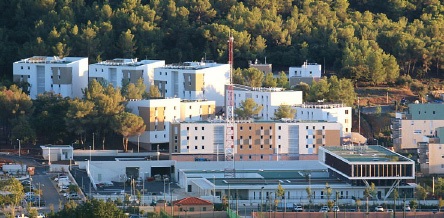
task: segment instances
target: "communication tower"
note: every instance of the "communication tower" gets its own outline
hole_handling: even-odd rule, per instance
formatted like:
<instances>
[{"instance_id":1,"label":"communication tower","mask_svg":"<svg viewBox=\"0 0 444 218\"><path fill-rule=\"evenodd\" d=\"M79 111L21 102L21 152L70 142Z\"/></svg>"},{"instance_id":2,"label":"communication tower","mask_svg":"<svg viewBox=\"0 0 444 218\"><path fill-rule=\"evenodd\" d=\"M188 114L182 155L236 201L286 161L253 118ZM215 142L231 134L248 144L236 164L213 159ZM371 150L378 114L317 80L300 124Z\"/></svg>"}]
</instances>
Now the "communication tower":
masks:
<instances>
[{"instance_id":1,"label":"communication tower","mask_svg":"<svg viewBox=\"0 0 444 218\"><path fill-rule=\"evenodd\" d=\"M225 139L224 150L225 160L227 164L224 171L225 177L235 178L234 157L234 94L232 77L233 73L233 48L234 38L230 33L228 43L228 60L230 68L229 73L229 83L226 87L227 100L226 107L226 124Z\"/></svg>"}]
</instances>

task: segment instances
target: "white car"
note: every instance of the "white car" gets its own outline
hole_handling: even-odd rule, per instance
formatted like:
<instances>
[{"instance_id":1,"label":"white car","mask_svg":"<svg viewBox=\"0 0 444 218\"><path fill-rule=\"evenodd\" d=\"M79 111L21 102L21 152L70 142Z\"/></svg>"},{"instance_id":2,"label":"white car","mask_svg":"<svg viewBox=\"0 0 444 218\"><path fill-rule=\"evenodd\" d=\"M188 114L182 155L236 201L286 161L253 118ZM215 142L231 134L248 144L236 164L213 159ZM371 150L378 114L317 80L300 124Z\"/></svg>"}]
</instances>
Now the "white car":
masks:
<instances>
[{"instance_id":1,"label":"white car","mask_svg":"<svg viewBox=\"0 0 444 218\"><path fill-rule=\"evenodd\" d=\"M329 212L329 207L327 206L323 206L320 210L319 212Z\"/></svg>"},{"instance_id":2,"label":"white car","mask_svg":"<svg viewBox=\"0 0 444 218\"><path fill-rule=\"evenodd\" d=\"M340 212L340 210L338 206L333 206L332 211L335 212Z\"/></svg>"},{"instance_id":3,"label":"white car","mask_svg":"<svg viewBox=\"0 0 444 218\"><path fill-rule=\"evenodd\" d=\"M375 209L376 212L384 212L384 208L381 206L376 206Z\"/></svg>"},{"instance_id":4,"label":"white car","mask_svg":"<svg viewBox=\"0 0 444 218\"><path fill-rule=\"evenodd\" d=\"M412 210L411 209L409 205L405 205L404 210L404 211L408 212Z\"/></svg>"}]
</instances>

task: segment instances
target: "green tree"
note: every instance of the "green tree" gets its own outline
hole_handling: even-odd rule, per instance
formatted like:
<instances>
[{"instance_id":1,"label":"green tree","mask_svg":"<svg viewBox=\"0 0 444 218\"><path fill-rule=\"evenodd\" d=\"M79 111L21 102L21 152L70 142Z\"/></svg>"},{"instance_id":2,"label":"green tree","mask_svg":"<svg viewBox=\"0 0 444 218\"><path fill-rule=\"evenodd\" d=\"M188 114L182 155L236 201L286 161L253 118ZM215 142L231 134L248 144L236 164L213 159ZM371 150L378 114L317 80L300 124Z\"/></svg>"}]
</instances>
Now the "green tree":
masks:
<instances>
[{"instance_id":1,"label":"green tree","mask_svg":"<svg viewBox=\"0 0 444 218\"><path fill-rule=\"evenodd\" d=\"M263 106L258 105L252 98L247 98L246 100L241 102L241 106L236 108L235 108L234 112L236 116L240 118L244 118L248 119L258 115L258 113L262 110Z\"/></svg>"},{"instance_id":2,"label":"green tree","mask_svg":"<svg viewBox=\"0 0 444 218\"><path fill-rule=\"evenodd\" d=\"M122 95L127 99L142 99L142 98L145 94L146 87L143 82L143 78L139 78L136 84L133 83L129 83L122 87Z\"/></svg>"},{"instance_id":3,"label":"green tree","mask_svg":"<svg viewBox=\"0 0 444 218\"><path fill-rule=\"evenodd\" d=\"M10 204L13 209L14 207L19 205L20 201L23 199L24 195L24 190L23 186L20 182L20 181L14 178L4 180L0 180L0 190L5 193L6 193L6 198L3 198L3 204ZM15 213L14 215L15 210L12 210L12 216L14 217Z\"/></svg>"},{"instance_id":4,"label":"green tree","mask_svg":"<svg viewBox=\"0 0 444 218\"><path fill-rule=\"evenodd\" d=\"M266 87L276 87L277 85L277 81L275 77L274 79L273 73L270 72L265 75L265 80L264 78L263 85L261 86Z\"/></svg>"},{"instance_id":5,"label":"green tree","mask_svg":"<svg viewBox=\"0 0 444 218\"><path fill-rule=\"evenodd\" d=\"M136 50L136 43L134 37L135 37L132 33L130 29L129 28L126 32L122 32L119 38L118 45L118 46L121 50L124 58L133 58Z\"/></svg>"},{"instance_id":6,"label":"green tree","mask_svg":"<svg viewBox=\"0 0 444 218\"><path fill-rule=\"evenodd\" d=\"M116 114L115 121L115 131L123 136L123 148L125 152L128 150L128 139L130 136L139 135L144 132L146 127L142 118L141 117L131 113L127 112L124 112L117 115Z\"/></svg>"},{"instance_id":7,"label":"green tree","mask_svg":"<svg viewBox=\"0 0 444 218\"><path fill-rule=\"evenodd\" d=\"M423 187L421 185L417 185L415 189L417 190L415 190L416 192L416 197L420 199L424 200L424 204L427 196L427 190Z\"/></svg>"},{"instance_id":8,"label":"green tree","mask_svg":"<svg viewBox=\"0 0 444 218\"><path fill-rule=\"evenodd\" d=\"M366 208L367 206L366 212L369 212L369 198L374 196L375 192L376 192L376 188L374 183L371 183L371 185L365 188L364 193L364 197L366 197Z\"/></svg>"},{"instance_id":9,"label":"green tree","mask_svg":"<svg viewBox=\"0 0 444 218\"><path fill-rule=\"evenodd\" d=\"M122 210L117 207L112 201L107 201L92 199L79 205L75 205L75 203L72 205L65 204L64 208L58 212L54 214L53 218L76 217L109 217L122 218L127 217Z\"/></svg>"},{"instance_id":10,"label":"green tree","mask_svg":"<svg viewBox=\"0 0 444 218\"><path fill-rule=\"evenodd\" d=\"M162 97L162 95L159 90L157 86L155 85L151 85L149 89L148 97L151 98L158 98Z\"/></svg>"},{"instance_id":11,"label":"green tree","mask_svg":"<svg viewBox=\"0 0 444 218\"><path fill-rule=\"evenodd\" d=\"M279 183L277 189L275 193L276 198L275 201L275 206L276 208L279 203L285 196L285 190L282 186L280 182Z\"/></svg>"},{"instance_id":12,"label":"green tree","mask_svg":"<svg viewBox=\"0 0 444 218\"><path fill-rule=\"evenodd\" d=\"M264 76L264 73L259 70L255 68L248 68L243 70L242 69L242 73L246 81L245 81L247 85L248 85L251 87L261 87L262 85L263 80Z\"/></svg>"},{"instance_id":13,"label":"green tree","mask_svg":"<svg viewBox=\"0 0 444 218\"><path fill-rule=\"evenodd\" d=\"M289 87L289 83L288 78L285 72L281 71L279 74L279 77L277 79L277 85L278 87L287 88Z\"/></svg>"},{"instance_id":14,"label":"green tree","mask_svg":"<svg viewBox=\"0 0 444 218\"><path fill-rule=\"evenodd\" d=\"M297 110L293 108L289 105L281 104L274 113L274 119L278 119L277 120L284 118L293 119L295 115L296 111Z\"/></svg>"},{"instance_id":15,"label":"green tree","mask_svg":"<svg viewBox=\"0 0 444 218\"><path fill-rule=\"evenodd\" d=\"M77 99L67 101L69 105L66 115L65 120L64 118L66 124L67 130L73 133L80 138L77 139L83 146L85 139L85 134L91 130L92 121L97 112L94 109L94 102L90 101L83 100Z\"/></svg>"}]
</instances>

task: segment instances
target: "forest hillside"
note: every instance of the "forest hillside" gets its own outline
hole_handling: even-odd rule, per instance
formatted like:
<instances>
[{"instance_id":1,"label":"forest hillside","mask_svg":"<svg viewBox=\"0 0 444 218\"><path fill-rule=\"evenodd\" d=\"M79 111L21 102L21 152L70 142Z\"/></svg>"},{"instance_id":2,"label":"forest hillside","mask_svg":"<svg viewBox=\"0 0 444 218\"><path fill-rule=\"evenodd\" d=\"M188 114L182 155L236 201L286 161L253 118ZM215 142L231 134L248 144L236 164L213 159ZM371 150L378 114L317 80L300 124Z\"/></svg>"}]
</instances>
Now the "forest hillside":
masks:
<instances>
[{"instance_id":1,"label":"forest hillside","mask_svg":"<svg viewBox=\"0 0 444 218\"><path fill-rule=\"evenodd\" d=\"M0 2L0 74L3 79L12 79L12 63L20 59L38 55L47 56L88 56L91 63L114 58L163 59L168 63L175 63L185 61L198 61L204 58L223 63L227 62L227 40L230 33L235 37L234 54L235 67L246 67L249 60L267 60L277 71L288 70L288 66L300 66L305 61L322 64L327 72L358 81L368 82L373 85L396 82L400 75L408 75L414 78L440 77L443 71L442 63L444 58L444 28L443 3L438 0L374 0L370 1L354 0L219 0L62 0L9 0Z\"/></svg>"}]
</instances>

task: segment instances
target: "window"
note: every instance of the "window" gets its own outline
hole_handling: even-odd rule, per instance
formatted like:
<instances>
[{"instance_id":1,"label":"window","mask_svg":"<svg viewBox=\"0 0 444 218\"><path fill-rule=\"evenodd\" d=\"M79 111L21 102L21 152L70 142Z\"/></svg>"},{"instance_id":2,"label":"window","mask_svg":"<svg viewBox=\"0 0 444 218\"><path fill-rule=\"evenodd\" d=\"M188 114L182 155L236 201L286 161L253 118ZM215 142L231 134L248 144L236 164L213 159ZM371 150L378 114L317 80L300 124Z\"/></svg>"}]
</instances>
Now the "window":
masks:
<instances>
[{"instance_id":1,"label":"window","mask_svg":"<svg viewBox=\"0 0 444 218\"><path fill-rule=\"evenodd\" d=\"M249 145L249 149L252 149L252 145Z\"/></svg>"},{"instance_id":2,"label":"window","mask_svg":"<svg viewBox=\"0 0 444 218\"><path fill-rule=\"evenodd\" d=\"M263 135L261 135L260 138L263 139Z\"/></svg>"},{"instance_id":3,"label":"window","mask_svg":"<svg viewBox=\"0 0 444 218\"><path fill-rule=\"evenodd\" d=\"M281 147L281 145L278 145L279 150Z\"/></svg>"},{"instance_id":4,"label":"window","mask_svg":"<svg viewBox=\"0 0 444 218\"><path fill-rule=\"evenodd\" d=\"M249 136L249 139L252 139L252 136Z\"/></svg>"},{"instance_id":5,"label":"window","mask_svg":"<svg viewBox=\"0 0 444 218\"><path fill-rule=\"evenodd\" d=\"M189 136L187 136L187 140L189 140Z\"/></svg>"},{"instance_id":6,"label":"window","mask_svg":"<svg viewBox=\"0 0 444 218\"><path fill-rule=\"evenodd\" d=\"M198 148L198 146L195 146L195 150L199 149Z\"/></svg>"},{"instance_id":7,"label":"window","mask_svg":"<svg viewBox=\"0 0 444 218\"><path fill-rule=\"evenodd\" d=\"M260 155L260 159L263 159L263 155Z\"/></svg>"},{"instance_id":8,"label":"window","mask_svg":"<svg viewBox=\"0 0 444 218\"><path fill-rule=\"evenodd\" d=\"M195 140L199 139L197 138L199 137L195 136Z\"/></svg>"},{"instance_id":9,"label":"window","mask_svg":"<svg viewBox=\"0 0 444 218\"><path fill-rule=\"evenodd\" d=\"M281 126L278 126L278 129L281 130Z\"/></svg>"},{"instance_id":10,"label":"window","mask_svg":"<svg viewBox=\"0 0 444 218\"><path fill-rule=\"evenodd\" d=\"M322 126L322 129L325 129L325 126Z\"/></svg>"},{"instance_id":11,"label":"window","mask_svg":"<svg viewBox=\"0 0 444 218\"><path fill-rule=\"evenodd\" d=\"M23 66L21 66L21 69L23 69Z\"/></svg>"},{"instance_id":12,"label":"window","mask_svg":"<svg viewBox=\"0 0 444 218\"><path fill-rule=\"evenodd\" d=\"M278 139L281 139L281 136L279 134Z\"/></svg>"},{"instance_id":13,"label":"window","mask_svg":"<svg viewBox=\"0 0 444 218\"><path fill-rule=\"evenodd\" d=\"M263 126L261 126L261 130L265 129L263 127Z\"/></svg>"},{"instance_id":14,"label":"window","mask_svg":"<svg viewBox=\"0 0 444 218\"><path fill-rule=\"evenodd\" d=\"M197 130L197 127L195 127L195 130Z\"/></svg>"},{"instance_id":15,"label":"window","mask_svg":"<svg viewBox=\"0 0 444 218\"><path fill-rule=\"evenodd\" d=\"M270 125L269 129L271 130L272 128Z\"/></svg>"},{"instance_id":16,"label":"window","mask_svg":"<svg viewBox=\"0 0 444 218\"><path fill-rule=\"evenodd\" d=\"M260 148L263 149L263 145L261 145Z\"/></svg>"},{"instance_id":17,"label":"window","mask_svg":"<svg viewBox=\"0 0 444 218\"><path fill-rule=\"evenodd\" d=\"M243 129L242 125L240 128L241 132Z\"/></svg>"},{"instance_id":18,"label":"window","mask_svg":"<svg viewBox=\"0 0 444 218\"><path fill-rule=\"evenodd\" d=\"M202 130L204 130L204 127L201 127Z\"/></svg>"},{"instance_id":19,"label":"window","mask_svg":"<svg viewBox=\"0 0 444 218\"><path fill-rule=\"evenodd\" d=\"M307 131L308 130L308 126L306 126Z\"/></svg>"},{"instance_id":20,"label":"window","mask_svg":"<svg viewBox=\"0 0 444 218\"><path fill-rule=\"evenodd\" d=\"M306 135L306 139L308 139L308 135Z\"/></svg>"},{"instance_id":21,"label":"window","mask_svg":"<svg viewBox=\"0 0 444 218\"><path fill-rule=\"evenodd\" d=\"M269 145L269 148L272 149L272 145Z\"/></svg>"},{"instance_id":22,"label":"window","mask_svg":"<svg viewBox=\"0 0 444 218\"><path fill-rule=\"evenodd\" d=\"M202 136L202 140L204 140L204 136Z\"/></svg>"},{"instance_id":23,"label":"window","mask_svg":"<svg viewBox=\"0 0 444 218\"><path fill-rule=\"evenodd\" d=\"M250 154L249 157L250 161L252 158L252 156Z\"/></svg>"},{"instance_id":24,"label":"window","mask_svg":"<svg viewBox=\"0 0 444 218\"><path fill-rule=\"evenodd\" d=\"M203 149L205 149L203 145L200 147Z\"/></svg>"},{"instance_id":25,"label":"window","mask_svg":"<svg viewBox=\"0 0 444 218\"><path fill-rule=\"evenodd\" d=\"M431 112L434 114L435 114L435 111Z\"/></svg>"},{"instance_id":26,"label":"window","mask_svg":"<svg viewBox=\"0 0 444 218\"><path fill-rule=\"evenodd\" d=\"M189 131L189 127L187 127L187 131Z\"/></svg>"},{"instance_id":27,"label":"window","mask_svg":"<svg viewBox=\"0 0 444 218\"><path fill-rule=\"evenodd\" d=\"M249 130L253 129L251 128L253 127L249 126Z\"/></svg>"},{"instance_id":28,"label":"window","mask_svg":"<svg viewBox=\"0 0 444 218\"><path fill-rule=\"evenodd\" d=\"M243 156L241 155L239 157L241 161L243 158Z\"/></svg>"},{"instance_id":29,"label":"window","mask_svg":"<svg viewBox=\"0 0 444 218\"><path fill-rule=\"evenodd\" d=\"M188 151L189 150L189 146L187 146Z\"/></svg>"},{"instance_id":30,"label":"window","mask_svg":"<svg viewBox=\"0 0 444 218\"><path fill-rule=\"evenodd\" d=\"M347 110L345 110L345 114L349 114L349 111Z\"/></svg>"},{"instance_id":31,"label":"window","mask_svg":"<svg viewBox=\"0 0 444 218\"><path fill-rule=\"evenodd\" d=\"M308 145L306 145L306 148L308 148Z\"/></svg>"},{"instance_id":32,"label":"window","mask_svg":"<svg viewBox=\"0 0 444 218\"><path fill-rule=\"evenodd\" d=\"M242 150L243 149L243 145L240 145L240 149Z\"/></svg>"},{"instance_id":33,"label":"window","mask_svg":"<svg viewBox=\"0 0 444 218\"><path fill-rule=\"evenodd\" d=\"M155 138L157 138L157 134L156 133Z\"/></svg>"}]
</instances>

